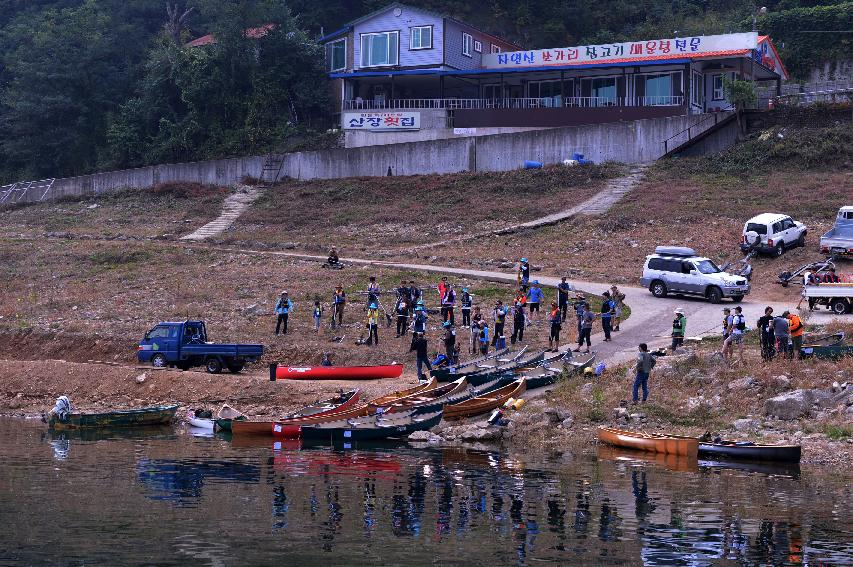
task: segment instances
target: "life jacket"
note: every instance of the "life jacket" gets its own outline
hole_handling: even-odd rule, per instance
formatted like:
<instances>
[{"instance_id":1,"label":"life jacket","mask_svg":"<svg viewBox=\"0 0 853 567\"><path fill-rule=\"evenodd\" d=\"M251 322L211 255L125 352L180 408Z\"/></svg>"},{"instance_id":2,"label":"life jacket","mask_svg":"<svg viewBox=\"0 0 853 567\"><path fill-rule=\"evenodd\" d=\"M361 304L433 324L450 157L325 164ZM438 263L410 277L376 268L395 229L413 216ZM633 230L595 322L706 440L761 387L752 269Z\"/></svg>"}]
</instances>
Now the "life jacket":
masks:
<instances>
[{"instance_id":1,"label":"life jacket","mask_svg":"<svg viewBox=\"0 0 853 567\"><path fill-rule=\"evenodd\" d=\"M506 314L506 309L504 308L498 308L500 309L495 309L494 314L495 322L499 324L501 324L504 322Z\"/></svg>"},{"instance_id":2,"label":"life jacket","mask_svg":"<svg viewBox=\"0 0 853 567\"><path fill-rule=\"evenodd\" d=\"M732 320L732 324L734 329L742 332L746 330L745 317L742 315L735 315Z\"/></svg>"},{"instance_id":3,"label":"life jacket","mask_svg":"<svg viewBox=\"0 0 853 567\"><path fill-rule=\"evenodd\" d=\"M685 328L686 318L684 317L676 317L673 322L672 334L678 336L683 336L685 332Z\"/></svg>"},{"instance_id":4,"label":"life jacket","mask_svg":"<svg viewBox=\"0 0 853 567\"><path fill-rule=\"evenodd\" d=\"M315 307L314 310L314 317L319 318L322 316L322 309L319 307Z\"/></svg>"},{"instance_id":5,"label":"life jacket","mask_svg":"<svg viewBox=\"0 0 853 567\"><path fill-rule=\"evenodd\" d=\"M470 309L472 305L472 300L471 296L468 292L464 292L461 299L462 307L464 309Z\"/></svg>"},{"instance_id":6,"label":"life jacket","mask_svg":"<svg viewBox=\"0 0 853 567\"><path fill-rule=\"evenodd\" d=\"M789 331L791 336L794 337L802 336L804 333L804 327L801 320L798 315L790 314L789 317Z\"/></svg>"},{"instance_id":7,"label":"life jacket","mask_svg":"<svg viewBox=\"0 0 853 567\"><path fill-rule=\"evenodd\" d=\"M559 325L561 321L561 313L559 309L555 309L550 312L549 317L549 321L553 324Z\"/></svg>"}]
</instances>

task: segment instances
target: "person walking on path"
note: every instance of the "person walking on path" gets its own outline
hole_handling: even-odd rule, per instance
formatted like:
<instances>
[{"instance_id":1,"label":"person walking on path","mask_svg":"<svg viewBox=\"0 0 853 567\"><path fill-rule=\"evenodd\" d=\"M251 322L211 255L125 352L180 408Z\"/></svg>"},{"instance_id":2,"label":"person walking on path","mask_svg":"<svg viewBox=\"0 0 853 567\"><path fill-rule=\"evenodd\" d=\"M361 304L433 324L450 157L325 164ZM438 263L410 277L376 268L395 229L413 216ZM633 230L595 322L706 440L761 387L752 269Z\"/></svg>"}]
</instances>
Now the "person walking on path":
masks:
<instances>
[{"instance_id":1,"label":"person walking on path","mask_svg":"<svg viewBox=\"0 0 853 567\"><path fill-rule=\"evenodd\" d=\"M611 298L614 303L613 331L620 331L620 327L625 296L625 294L620 291L616 285L612 285L610 290Z\"/></svg>"},{"instance_id":2,"label":"person walking on path","mask_svg":"<svg viewBox=\"0 0 853 567\"><path fill-rule=\"evenodd\" d=\"M378 338L378 330L379 318L380 316L377 304L374 302L369 305L366 320L366 326L368 330L368 337L366 343L368 345L374 344L378 346L379 339Z\"/></svg>"},{"instance_id":3,"label":"person walking on path","mask_svg":"<svg viewBox=\"0 0 853 567\"><path fill-rule=\"evenodd\" d=\"M765 308L764 315L758 319L757 326L760 333L760 339L762 359L765 361L771 361L775 355L775 344L773 332L773 308L769 306Z\"/></svg>"},{"instance_id":4,"label":"person walking on path","mask_svg":"<svg viewBox=\"0 0 853 567\"><path fill-rule=\"evenodd\" d=\"M585 353L589 353L591 348L591 335L593 323L595 315L590 308L589 303L584 303L583 312L581 319L581 331L578 338L578 346L573 352L580 352L580 348L586 340L587 347Z\"/></svg>"},{"instance_id":5,"label":"person walking on path","mask_svg":"<svg viewBox=\"0 0 853 567\"><path fill-rule=\"evenodd\" d=\"M493 311L494 326L492 346L496 346L499 337L503 336L505 321L507 314L507 310L502 301L498 300Z\"/></svg>"},{"instance_id":6,"label":"person walking on path","mask_svg":"<svg viewBox=\"0 0 853 567\"><path fill-rule=\"evenodd\" d=\"M560 282L557 286L557 300L558 306L561 312L561 322L565 322L567 315L569 300L569 293L573 290L573 286L567 282L567 277L562 277Z\"/></svg>"},{"instance_id":7,"label":"person walking on path","mask_svg":"<svg viewBox=\"0 0 853 567\"><path fill-rule=\"evenodd\" d=\"M774 317L772 324L777 352L790 358L791 351L789 343L790 339L790 335L789 331L790 323L788 318L789 312L785 310L780 316Z\"/></svg>"},{"instance_id":8,"label":"person walking on path","mask_svg":"<svg viewBox=\"0 0 853 567\"><path fill-rule=\"evenodd\" d=\"M604 342L611 341L612 321L612 316L615 309L613 301L611 300L609 291L606 291L602 294L604 299L601 308L601 317L602 327L604 334Z\"/></svg>"},{"instance_id":9,"label":"person walking on path","mask_svg":"<svg viewBox=\"0 0 853 567\"><path fill-rule=\"evenodd\" d=\"M461 327L469 327L471 323L471 312L473 303L473 299L469 291L468 287L462 287L462 294L460 299L461 303L462 322Z\"/></svg>"},{"instance_id":10,"label":"person walking on path","mask_svg":"<svg viewBox=\"0 0 853 567\"><path fill-rule=\"evenodd\" d=\"M408 327L408 318L409 308L407 295L401 295L398 299L395 307L396 321L396 337L398 338L403 336L407 333Z\"/></svg>"},{"instance_id":11,"label":"person walking on path","mask_svg":"<svg viewBox=\"0 0 853 567\"><path fill-rule=\"evenodd\" d=\"M429 360L427 352L428 348L428 343L426 337L423 333L414 333L410 351L414 351L416 354L416 358L417 376L420 381L424 381L427 379L423 372L423 366L425 365L427 369L431 371L432 367Z\"/></svg>"},{"instance_id":12,"label":"person walking on path","mask_svg":"<svg viewBox=\"0 0 853 567\"><path fill-rule=\"evenodd\" d=\"M789 323L789 332L791 337L792 347L791 358L795 355L798 359L802 358L801 348L803 343L805 328L799 316L794 313L789 313L788 317Z\"/></svg>"},{"instance_id":13,"label":"person walking on path","mask_svg":"<svg viewBox=\"0 0 853 567\"><path fill-rule=\"evenodd\" d=\"M489 343L489 330L488 323L484 318L480 325L480 354L484 356L488 355Z\"/></svg>"},{"instance_id":14,"label":"person walking on path","mask_svg":"<svg viewBox=\"0 0 853 567\"><path fill-rule=\"evenodd\" d=\"M551 302L551 309L548 314L548 321L550 324L549 345L549 349L555 352L559 351L560 345L560 335L562 319L561 312L557 303L558 302Z\"/></svg>"},{"instance_id":15,"label":"person walking on path","mask_svg":"<svg viewBox=\"0 0 853 567\"><path fill-rule=\"evenodd\" d=\"M454 359L454 353L456 345L456 332L454 327L450 321L446 321L443 323L444 331L444 335L443 337L445 349L445 353L448 359L452 362Z\"/></svg>"},{"instance_id":16,"label":"person walking on path","mask_svg":"<svg viewBox=\"0 0 853 567\"><path fill-rule=\"evenodd\" d=\"M333 304L332 316L332 323L331 327L334 329L337 323L338 327L343 324L343 315L346 302L346 293L341 284L336 286L333 296L332 306Z\"/></svg>"},{"instance_id":17,"label":"person walking on path","mask_svg":"<svg viewBox=\"0 0 853 567\"><path fill-rule=\"evenodd\" d=\"M454 319L454 309L456 298L456 293L452 284L446 284L444 293L441 298L441 303L442 321L449 322L453 325L455 324Z\"/></svg>"},{"instance_id":18,"label":"person walking on path","mask_svg":"<svg viewBox=\"0 0 853 567\"><path fill-rule=\"evenodd\" d=\"M639 403L639 389L642 388L643 393L642 402L645 403L648 398L648 382L651 370L656 362L649 351L646 343L639 344L639 350L635 367L636 373L632 391L632 398L633 404Z\"/></svg>"},{"instance_id":19,"label":"person walking on path","mask_svg":"<svg viewBox=\"0 0 853 567\"><path fill-rule=\"evenodd\" d=\"M534 320L538 322L540 306L544 299L544 294L539 286L539 280L533 280L532 285L527 293L527 300L530 314L531 324Z\"/></svg>"},{"instance_id":20,"label":"person walking on path","mask_svg":"<svg viewBox=\"0 0 853 567\"><path fill-rule=\"evenodd\" d=\"M321 304L318 299L314 304L313 313L313 317L314 323L315 333L319 333L321 325L322 316L323 310Z\"/></svg>"},{"instance_id":21,"label":"person walking on path","mask_svg":"<svg viewBox=\"0 0 853 567\"><path fill-rule=\"evenodd\" d=\"M287 291L282 291L279 299L275 307L275 311L277 315L277 322L275 332L276 337L281 330L282 334L287 334L289 313L293 310L294 303L289 299Z\"/></svg>"},{"instance_id":22,"label":"person walking on path","mask_svg":"<svg viewBox=\"0 0 853 567\"><path fill-rule=\"evenodd\" d=\"M517 301L512 309L513 317L513 332L511 338L511 344L523 341L524 330L526 321L525 318L525 312L524 307L521 303Z\"/></svg>"},{"instance_id":23,"label":"person walking on path","mask_svg":"<svg viewBox=\"0 0 853 567\"><path fill-rule=\"evenodd\" d=\"M683 345L686 329L686 318L683 309L679 307L675 309L675 318L673 321L671 339L672 337L671 350L674 352Z\"/></svg>"}]
</instances>

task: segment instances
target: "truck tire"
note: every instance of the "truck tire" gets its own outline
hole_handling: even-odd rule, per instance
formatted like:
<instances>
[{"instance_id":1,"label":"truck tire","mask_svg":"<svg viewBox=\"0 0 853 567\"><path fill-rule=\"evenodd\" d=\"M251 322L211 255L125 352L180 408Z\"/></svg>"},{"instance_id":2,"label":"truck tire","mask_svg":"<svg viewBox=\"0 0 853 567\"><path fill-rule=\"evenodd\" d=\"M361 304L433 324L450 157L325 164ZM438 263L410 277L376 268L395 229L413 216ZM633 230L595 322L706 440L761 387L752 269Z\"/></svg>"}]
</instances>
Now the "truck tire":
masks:
<instances>
[{"instance_id":1,"label":"truck tire","mask_svg":"<svg viewBox=\"0 0 853 567\"><path fill-rule=\"evenodd\" d=\"M660 280L654 280L650 285L650 290L654 297L659 298L665 298L668 292L666 284Z\"/></svg>"},{"instance_id":2,"label":"truck tire","mask_svg":"<svg viewBox=\"0 0 853 567\"><path fill-rule=\"evenodd\" d=\"M796 246L801 247L805 247L806 243L805 241L807 232L805 230L800 236L796 242Z\"/></svg>"},{"instance_id":3,"label":"truck tire","mask_svg":"<svg viewBox=\"0 0 853 567\"><path fill-rule=\"evenodd\" d=\"M711 303L718 304L722 302L722 296L723 298L722 292L719 287L713 286L707 289L706 295Z\"/></svg>"},{"instance_id":4,"label":"truck tire","mask_svg":"<svg viewBox=\"0 0 853 567\"><path fill-rule=\"evenodd\" d=\"M235 374L239 373L243 370L244 366L245 365L241 362L231 362L227 365L229 372Z\"/></svg>"},{"instance_id":5,"label":"truck tire","mask_svg":"<svg viewBox=\"0 0 853 567\"><path fill-rule=\"evenodd\" d=\"M206 370L208 373L217 374L221 372L223 367L222 362L218 358L212 357L207 359L206 364Z\"/></svg>"},{"instance_id":6,"label":"truck tire","mask_svg":"<svg viewBox=\"0 0 853 567\"><path fill-rule=\"evenodd\" d=\"M158 354L153 355L151 359L151 363L153 367L158 368L165 368L168 366L168 362L164 354L160 353L156 353Z\"/></svg>"},{"instance_id":7,"label":"truck tire","mask_svg":"<svg viewBox=\"0 0 853 567\"><path fill-rule=\"evenodd\" d=\"M842 315L846 313L849 309L849 304L847 300L843 298L835 298L830 304L830 308L833 313L837 315Z\"/></svg>"},{"instance_id":8,"label":"truck tire","mask_svg":"<svg viewBox=\"0 0 853 567\"><path fill-rule=\"evenodd\" d=\"M779 257L783 255L785 251L785 247L783 242L779 242L781 243L777 244L773 251L773 255L776 257Z\"/></svg>"}]
</instances>

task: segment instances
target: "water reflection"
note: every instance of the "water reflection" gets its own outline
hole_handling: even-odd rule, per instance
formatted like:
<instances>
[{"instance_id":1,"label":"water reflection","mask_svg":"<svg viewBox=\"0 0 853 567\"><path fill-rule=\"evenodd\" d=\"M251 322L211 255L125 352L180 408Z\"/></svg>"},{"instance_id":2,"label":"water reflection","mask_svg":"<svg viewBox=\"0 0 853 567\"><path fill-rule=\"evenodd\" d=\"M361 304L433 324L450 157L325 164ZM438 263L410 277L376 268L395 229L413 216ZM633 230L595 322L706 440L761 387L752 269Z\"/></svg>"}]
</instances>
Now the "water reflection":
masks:
<instances>
[{"instance_id":1,"label":"water reflection","mask_svg":"<svg viewBox=\"0 0 853 567\"><path fill-rule=\"evenodd\" d=\"M134 562L143 556L149 564L313 564L333 565L450 563L463 564L528 565L543 562L579 565L612 564L689 565L726 564L807 565L853 563L853 533L849 521L851 498L843 479L802 477L799 470L747 469L743 463L680 462L637 453L602 451L597 457L580 455L561 461L538 460L496 452L454 448L414 448L401 444L350 449L310 447L264 439L253 443L231 443L227 437L199 438L171 433L85 438L68 431L57 437L34 429L32 435L14 436L0 426L0 438L8 457L0 460L0 505L0 520L13 529L0 537L1 563L53 564L49 542L61 541L72 556L106 564ZM54 502L48 528L34 503ZM112 547L99 545L105 525L113 531ZM58 449L64 458L60 467L55 460Z\"/></svg>"}]
</instances>

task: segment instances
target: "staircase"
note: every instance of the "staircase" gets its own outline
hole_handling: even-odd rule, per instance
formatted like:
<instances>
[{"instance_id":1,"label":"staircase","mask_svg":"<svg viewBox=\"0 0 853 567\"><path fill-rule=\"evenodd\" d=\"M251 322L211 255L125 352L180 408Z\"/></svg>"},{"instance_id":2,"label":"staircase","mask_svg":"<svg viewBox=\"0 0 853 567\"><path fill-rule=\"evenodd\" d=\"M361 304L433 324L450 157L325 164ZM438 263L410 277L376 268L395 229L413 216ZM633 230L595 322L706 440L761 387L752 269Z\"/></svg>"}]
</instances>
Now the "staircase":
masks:
<instances>
[{"instance_id":1,"label":"staircase","mask_svg":"<svg viewBox=\"0 0 853 567\"><path fill-rule=\"evenodd\" d=\"M281 174L281 170L284 160L284 154L269 153L266 157L261 173L258 186L262 188L269 188L277 182Z\"/></svg>"},{"instance_id":2,"label":"staircase","mask_svg":"<svg viewBox=\"0 0 853 567\"><path fill-rule=\"evenodd\" d=\"M256 187L239 185L233 194L226 198L223 204L223 209L220 215L214 220L206 224L190 234L182 237L181 240L196 241L202 241L220 234L232 226L236 219L264 192Z\"/></svg>"}]
</instances>

